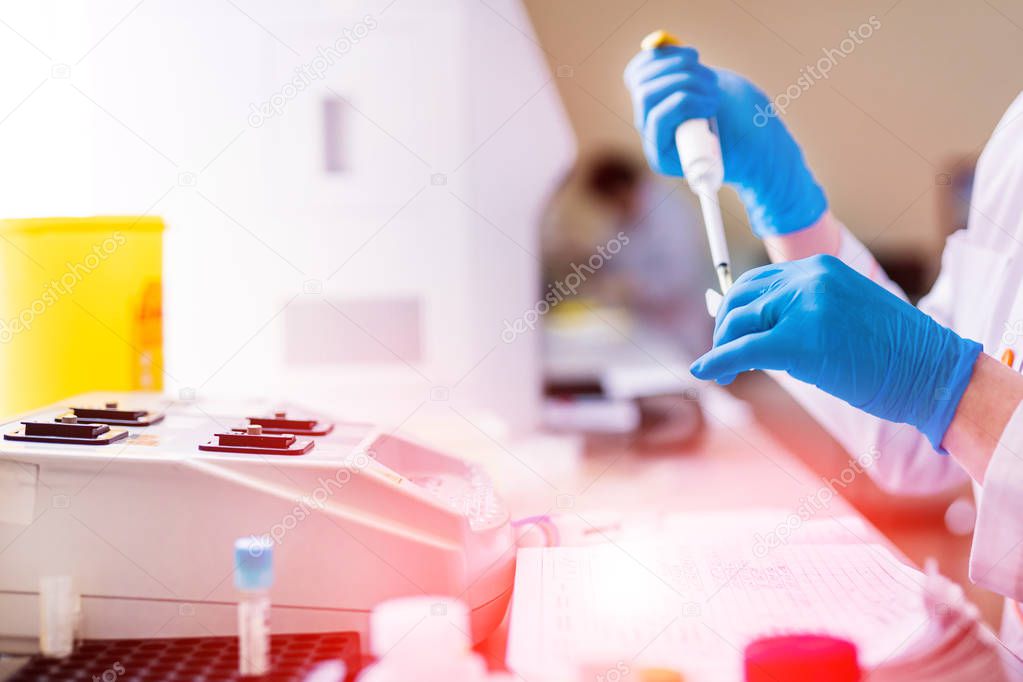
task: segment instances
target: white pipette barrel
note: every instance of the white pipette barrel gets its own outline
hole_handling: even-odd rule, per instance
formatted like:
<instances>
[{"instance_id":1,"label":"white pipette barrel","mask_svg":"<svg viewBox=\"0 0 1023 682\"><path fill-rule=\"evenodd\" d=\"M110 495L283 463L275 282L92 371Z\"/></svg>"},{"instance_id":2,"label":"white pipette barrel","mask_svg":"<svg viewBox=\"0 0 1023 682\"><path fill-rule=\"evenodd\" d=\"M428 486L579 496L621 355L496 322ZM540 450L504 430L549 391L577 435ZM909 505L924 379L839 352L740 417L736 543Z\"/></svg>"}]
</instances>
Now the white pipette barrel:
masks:
<instances>
[{"instance_id":1,"label":"white pipette barrel","mask_svg":"<svg viewBox=\"0 0 1023 682\"><path fill-rule=\"evenodd\" d=\"M675 137L681 166L690 187L700 200L705 229L713 261L722 293L726 293L732 284L729 255L718 198L718 194L723 180L723 165L719 141L708 119L690 119L677 127Z\"/></svg>"},{"instance_id":2,"label":"white pipette barrel","mask_svg":"<svg viewBox=\"0 0 1023 682\"><path fill-rule=\"evenodd\" d=\"M691 119L680 124L674 133L681 167L690 187L699 198L709 245L722 293L726 293L732 284L730 260L718 198L718 193L723 181L723 163L719 141L712 121L707 119ZM642 40L642 49L653 49L669 45L679 45L678 40L664 31L655 31Z\"/></svg>"},{"instance_id":3,"label":"white pipette barrel","mask_svg":"<svg viewBox=\"0 0 1023 682\"><path fill-rule=\"evenodd\" d=\"M711 254L715 267L722 293L726 293L733 283L730 265L730 258L725 236L717 192L697 191L700 202Z\"/></svg>"}]
</instances>

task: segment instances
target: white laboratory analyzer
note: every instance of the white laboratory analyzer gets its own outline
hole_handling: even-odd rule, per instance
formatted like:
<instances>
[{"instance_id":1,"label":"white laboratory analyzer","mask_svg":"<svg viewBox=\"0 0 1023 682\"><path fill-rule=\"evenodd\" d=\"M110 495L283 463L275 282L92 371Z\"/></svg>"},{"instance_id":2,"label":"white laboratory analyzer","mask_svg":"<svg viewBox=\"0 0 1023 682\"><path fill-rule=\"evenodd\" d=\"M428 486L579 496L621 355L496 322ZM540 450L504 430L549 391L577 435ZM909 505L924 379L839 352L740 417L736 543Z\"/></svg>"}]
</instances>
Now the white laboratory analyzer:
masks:
<instances>
[{"instance_id":1,"label":"white laboratory analyzer","mask_svg":"<svg viewBox=\"0 0 1023 682\"><path fill-rule=\"evenodd\" d=\"M236 634L237 592L233 581L235 541L245 536L268 539L273 548L272 626L275 633L358 631L366 648L370 611L385 599L436 594L464 601L470 609L473 640L480 641L500 623L509 601L514 577L515 537L505 508L482 469L365 423L346 423L292 409L268 409L243 403L177 402L153 393L94 394L74 397L0 425L0 638L35 638L39 633L40 579L68 575L80 607L79 636L89 638L156 638Z\"/></svg>"}]
</instances>

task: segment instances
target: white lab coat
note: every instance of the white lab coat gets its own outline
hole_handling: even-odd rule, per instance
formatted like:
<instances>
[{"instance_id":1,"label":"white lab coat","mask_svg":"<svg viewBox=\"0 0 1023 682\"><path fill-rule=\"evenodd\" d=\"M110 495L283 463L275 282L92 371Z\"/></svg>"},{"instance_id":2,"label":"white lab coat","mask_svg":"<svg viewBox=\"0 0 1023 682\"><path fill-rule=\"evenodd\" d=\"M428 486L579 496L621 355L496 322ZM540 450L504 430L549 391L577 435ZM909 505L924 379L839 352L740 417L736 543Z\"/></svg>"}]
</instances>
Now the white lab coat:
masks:
<instances>
[{"instance_id":1,"label":"white lab coat","mask_svg":"<svg viewBox=\"0 0 1023 682\"><path fill-rule=\"evenodd\" d=\"M1007 348L1014 351L1013 369L1023 371L1023 225L1023 93L1009 107L988 142L977 166L968 227L950 236L945 244L940 275L931 292L920 302L919 308L961 335L982 343L985 352L1000 360ZM974 486L980 504L970 559L970 580L1008 598L1002 625L1002 641L1019 656L1023 656L1023 613L1017 603L1023 599L1023 408L1018 408L1005 429L986 472L983 488ZM875 461L867 470L880 486L893 492L930 493L965 483L970 477L949 457L937 453L920 433L910 426L879 420L786 375L778 375L779 380L847 449L851 456ZM862 246L846 231L840 257L861 272L901 295Z\"/></svg>"}]
</instances>

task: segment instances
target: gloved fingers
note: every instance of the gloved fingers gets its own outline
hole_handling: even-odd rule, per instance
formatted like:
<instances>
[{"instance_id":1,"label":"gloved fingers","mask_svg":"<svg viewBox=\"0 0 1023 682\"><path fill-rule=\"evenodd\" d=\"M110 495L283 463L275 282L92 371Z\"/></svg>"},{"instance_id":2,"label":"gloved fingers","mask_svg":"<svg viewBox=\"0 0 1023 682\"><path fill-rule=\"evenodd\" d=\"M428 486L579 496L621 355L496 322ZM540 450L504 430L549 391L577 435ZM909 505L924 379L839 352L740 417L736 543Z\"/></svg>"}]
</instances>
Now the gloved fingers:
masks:
<instances>
[{"instance_id":1,"label":"gloved fingers","mask_svg":"<svg viewBox=\"0 0 1023 682\"><path fill-rule=\"evenodd\" d=\"M696 69L670 73L642 82L632 89L632 97L634 113L634 122L638 130L642 129L644 121L652 108L668 96L676 92L681 92L693 95L702 95L709 102L713 101L713 107L708 109L702 117L714 116L717 106L717 97L716 81L712 71L701 66L697 65Z\"/></svg>"},{"instance_id":2,"label":"gloved fingers","mask_svg":"<svg viewBox=\"0 0 1023 682\"><path fill-rule=\"evenodd\" d=\"M724 376L716 380L716 383L721 386L726 386L731 384L735 379L737 375L732 375Z\"/></svg>"},{"instance_id":3,"label":"gloved fingers","mask_svg":"<svg viewBox=\"0 0 1023 682\"><path fill-rule=\"evenodd\" d=\"M713 348L695 361L690 368L691 373L696 377L703 380L725 380L742 372L757 369L785 369L788 363L786 355L788 351L778 340L774 330L768 330L747 335Z\"/></svg>"},{"instance_id":4,"label":"gloved fingers","mask_svg":"<svg viewBox=\"0 0 1023 682\"><path fill-rule=\"evenodd\" d=\"M654 131L649 134L641 132L644 154L651 168L658 173L669 176L682 177L683 172L678 156L670 150L666 151L661 149L659 138Z\"/></svg>"},{"instance_id":5,"label":"gloved fingers","mask_svg":"<svg viewBox=\"0 0 1023 682\"><path fill-rule=\"evenodd\" d=\"M762 297L757 297L748 304L737 307L732 307L723 315L718 315L713 336L713 346L720 346L740 337L770 329L774 325L764 313L769 302Z\"/></svg>"},{"instance_id":6,"label":"gloved fingers","mask_svg":"<svg viewBox=\"0 0 1023 682\"><path fill-rule=\"evenodd\" d=\"M699 55L697 50L691 47L681 46L666 46L650 50L642 50L633 57L626 67L623 74L626 85L631 88L643 81L651 77L674 70L683 69L699 63Z\"/></svg>"},{"instance_id":7,"label":"gloved fingers","mask_svg":"<svg viewBox=\"0 0 1023 682\"><path fill-rule=\"evenodd\" d=\"M697 59L675 58L670 58L657 61L646 65L641 69L634 72L634 77L627 82L628 87L632 90L639 88L648 83L668 76L686 74L691 74L696 76L713 90L718 93L718 76L714 70L700 63Z\"/></svg>"},{"instance_id":8,"label":"gloved fingers","mask_svg":"<svg viewBox=\"0 0 1023 682\"><path fill-rule=\"evenodd\" d=\"M682 175L675 140L675 130L683 122L693 118L706 117L707 110L713 110L715 100L707 96L677 92L667 96L650 110L643 127L644 146L649 160L659 166L658 170L665 174Z\"/></svg>"},{"instance_id":9,"label":"gloved fingers","mask_svg":"<svg viewBox=\"0 0 1023 682\"><path fill-rule=\"evenodd\" d=\"M735 282L722 301L716 318L719 325L731 310L747 305L759 298L775 287L776 283L782 279L783 270L772 266L767 266L750 272L757 273L752 275L746 273Z\"/></svg>"},{"instance_id":10,"label":"gloved fingers","mask_svg":"<svg viewBox=\"0 0 1023 682\"><path fill-rule=\"evenodd\" d=\"M734 282L733 289L748 282L774 276L782 273L784 269L784 264L769 264L748 270L741 274Z\"/></svg>"}]
</instances>

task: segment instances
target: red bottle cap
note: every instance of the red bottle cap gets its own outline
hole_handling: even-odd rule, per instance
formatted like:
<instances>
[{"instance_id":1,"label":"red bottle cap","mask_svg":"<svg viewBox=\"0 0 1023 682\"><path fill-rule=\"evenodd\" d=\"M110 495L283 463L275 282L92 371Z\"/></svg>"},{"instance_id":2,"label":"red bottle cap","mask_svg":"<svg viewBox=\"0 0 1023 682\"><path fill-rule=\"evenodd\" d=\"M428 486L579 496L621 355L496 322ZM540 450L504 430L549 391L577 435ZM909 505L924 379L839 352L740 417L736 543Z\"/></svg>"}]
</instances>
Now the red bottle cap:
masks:
<instances>
[{"instance_id":1,"label":"red bottle cap","mask_svg":"<svg viewBox=\"0 0 1023 682\"><path fill-rule=\"evenodd\" d=\"M815 682L825 680L832 682L858 682L861 678L856 648L852 642L827 636L809 635L795 635L762 638L749 643L744 653L745 682Z\"/></svg>"}]
</instances>

